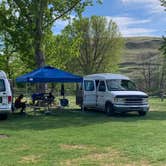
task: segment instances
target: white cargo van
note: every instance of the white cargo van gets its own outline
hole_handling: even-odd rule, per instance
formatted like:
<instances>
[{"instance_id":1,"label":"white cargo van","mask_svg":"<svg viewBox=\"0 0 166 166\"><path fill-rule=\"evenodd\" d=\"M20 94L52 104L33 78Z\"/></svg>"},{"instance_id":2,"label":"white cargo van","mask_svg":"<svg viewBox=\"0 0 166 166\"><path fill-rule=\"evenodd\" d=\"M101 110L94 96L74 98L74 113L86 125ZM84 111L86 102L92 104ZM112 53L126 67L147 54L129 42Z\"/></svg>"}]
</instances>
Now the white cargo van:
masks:
<instances>
[{"instance_id":1,"label":"white cargo van","mask_svg":"<svg viewBox=\"0 0 166 166\"><path fill-rule=\"evenodd\" d=\"M8 115L8 114L11 110L12 102L12 94L9 82L6 75L4 71L0 71L0 119L7 119Z\"/></svg>"},{"instance_id":2,"label":"white cargo van","mask_svg":"<svg viewBox=\"0 0 166 166\"><path fill-rule=\"evenodd\" d=\"M122 113L135 111L139 113L140 116L145 116L149 109L148 99L148 95L144 92L138 91L135 85L128 77L118 74L102 73L104 74L96 74L85 76L83 82L82 91L78 92L77 103L78 104L84 109L99 109L105 111L108 115L112 115L116 112Z\"/></svg>"}]
</instances>

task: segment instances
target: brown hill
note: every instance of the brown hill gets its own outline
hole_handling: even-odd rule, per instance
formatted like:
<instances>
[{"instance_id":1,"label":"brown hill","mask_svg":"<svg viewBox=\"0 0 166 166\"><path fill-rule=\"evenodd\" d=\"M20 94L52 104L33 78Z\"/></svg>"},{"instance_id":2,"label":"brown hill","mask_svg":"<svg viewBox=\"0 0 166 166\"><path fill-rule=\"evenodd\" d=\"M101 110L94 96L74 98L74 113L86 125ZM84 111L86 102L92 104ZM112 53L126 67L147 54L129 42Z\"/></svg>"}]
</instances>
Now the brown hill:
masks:
<instances>
[{"instance_id":1,"label":"brown hill","mask_svg":"<svg viewBox=\"0 0 166 166\"><path fill-rule=\"evenodd\" d=\"M131 37L125 39L125 47L124 52L120 65L120 72L131 77L134 79L137 77L139 77L140 73L139 71L141 68L141 64L149 63L152 65L160 65L160 53L159 49L161 45L162 41L162 38L152 37Z\"/></svg>"}]
</instances>

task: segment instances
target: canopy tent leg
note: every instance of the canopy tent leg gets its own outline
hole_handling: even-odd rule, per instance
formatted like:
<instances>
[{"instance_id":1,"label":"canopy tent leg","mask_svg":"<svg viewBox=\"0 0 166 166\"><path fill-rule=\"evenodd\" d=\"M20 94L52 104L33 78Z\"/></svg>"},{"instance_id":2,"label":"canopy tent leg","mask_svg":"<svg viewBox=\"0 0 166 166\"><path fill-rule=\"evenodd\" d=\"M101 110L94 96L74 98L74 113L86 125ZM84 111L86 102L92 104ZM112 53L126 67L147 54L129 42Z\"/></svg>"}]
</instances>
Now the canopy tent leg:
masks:
<instances>
[{"instance_id":1,"label":"canopy tent leg","mask_svg":"<svg viewBox=\"0 0 166 166\"><path fill-rule=\"evenodd\" d=\"M64 84L61 84L61 89L60 93L61 91L61 97L62 95L64 99L65 97L65 93Z\"/></svg>"},{"instance_id":2,"label":"canopy tent leg","mask_svg":"<svg viewBox=\"0 0 166 166\"><path fill-rule=\"evenodd\" d=\"M28 95L28 83L26 83L26 98Z\"/></svg>"}]
</instances>

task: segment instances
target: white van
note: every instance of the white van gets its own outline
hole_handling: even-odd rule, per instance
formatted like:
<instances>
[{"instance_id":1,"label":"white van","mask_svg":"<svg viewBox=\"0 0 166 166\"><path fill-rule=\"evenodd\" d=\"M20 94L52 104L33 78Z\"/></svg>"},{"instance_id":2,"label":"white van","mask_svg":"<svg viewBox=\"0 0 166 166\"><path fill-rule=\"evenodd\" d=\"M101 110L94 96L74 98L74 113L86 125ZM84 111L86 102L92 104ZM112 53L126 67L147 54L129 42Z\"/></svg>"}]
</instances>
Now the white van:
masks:
<instances>
[{"instance_id":1,"label":"white van","mask_svg":"<svg viewBox=\"0 0 166 166\"><path fill-rule=\"evenodd\" d=\"M78 91L78 96L76 102L85 109L99 109L105 111L108 115L112 115L116 112L122 113L136 111L138 112L140 116L145 116L149 109L148 99L148 95L144 92L138 91L135 85L128 77L118 74L102 73L104 74L96 74L85 76L83 82L82 93Z\"/></svg>"},{"instance_id":2,"label":"white van","mask_svg":"<svg viewBox=\"0 0 166 166\"><path fill-rule=\"evenodd\" d=\"M11 110L12 104L12 94L9 82L6 75L4 71L0 71L0 119L7 119L8 115L8 114Z\"/></svg>"}]
</instances>

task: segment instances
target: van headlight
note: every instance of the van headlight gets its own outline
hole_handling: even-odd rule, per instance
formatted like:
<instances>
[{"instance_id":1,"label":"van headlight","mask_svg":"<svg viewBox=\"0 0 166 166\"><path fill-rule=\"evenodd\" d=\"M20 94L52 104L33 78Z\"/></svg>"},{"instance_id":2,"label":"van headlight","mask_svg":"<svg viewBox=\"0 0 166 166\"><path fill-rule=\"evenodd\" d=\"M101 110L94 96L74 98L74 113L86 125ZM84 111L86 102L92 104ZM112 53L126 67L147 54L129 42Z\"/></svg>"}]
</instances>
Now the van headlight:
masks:
<instances>
[{"instance_id":1,"label":"van headlight","mask_svg":"<svg viewBox=\"0 0 166 166\"><path fill-rule=\"evenodd\" d=\"M148 102L148 98L143 98L142 102L147 104Z\"/></svg>"},{"instance_id":2,"label":"van headlight","mask_svg":"<svg viewBox=\"0 0 166 166\"><path fill-rule=\"evenodd\" d=\"M114 102L118 104L122 104L125 103L125 99L123 98L116 98L115 97Z\"/></svg>"}]
</instances>

